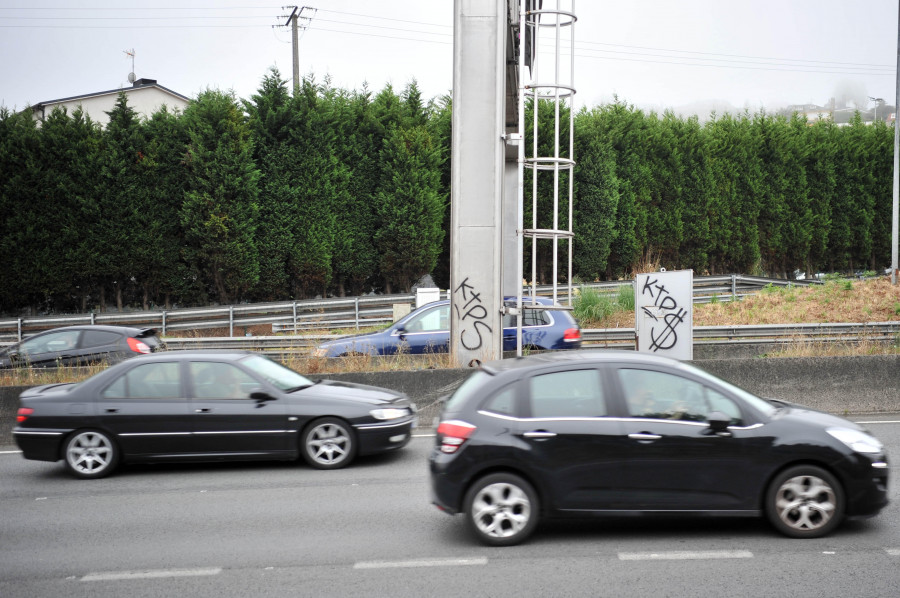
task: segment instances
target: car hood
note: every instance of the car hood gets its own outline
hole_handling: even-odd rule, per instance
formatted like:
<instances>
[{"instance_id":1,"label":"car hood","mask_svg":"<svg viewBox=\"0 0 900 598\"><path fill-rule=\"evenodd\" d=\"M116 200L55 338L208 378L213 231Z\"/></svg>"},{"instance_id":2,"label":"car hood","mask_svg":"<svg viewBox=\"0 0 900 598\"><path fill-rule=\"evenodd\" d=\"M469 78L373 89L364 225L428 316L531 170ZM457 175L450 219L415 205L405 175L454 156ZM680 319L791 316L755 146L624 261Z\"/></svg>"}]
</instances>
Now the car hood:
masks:
<instances>
[{"instance_id":1,"label":"car hood","mask_svg":"<svg viewBox=\"0 0 900 598\"><path fill-rule=\"evenodd\" d=\"M384 331L380 331L376 332L357 335L351 335L326 341L319 344L320 347L329 347L348 344L359 343L363 345L370 343L378 339L384 335Z\"/></svg>"},{"instance_id":2,"label":"car hood","mask_svg":"<svg viewBox=\"0 0 900 598\"><path fill-rule=\"evenodd\" d=\"M777 400L778 405L783 405L783 408L776 413L775 417L790 420L822 427L822 428L837 427L848 428L868 432L864 427L841 417L800 405Z\"/></svg>"},{"instance_id":3,"label":"car hood","mask_svg":"<svg viewBox=\"0 0 900 598\"><path fill-rule=\"evenodd\" d=\"M405 406L411 403L404 393L379 387L349 382L330 380L322 380L314 385L299 392L302 393L308 391L321 398L330 399L338 399L373 405L382 405L393 404L399 406Z\"/></svg>"}]
</instances>

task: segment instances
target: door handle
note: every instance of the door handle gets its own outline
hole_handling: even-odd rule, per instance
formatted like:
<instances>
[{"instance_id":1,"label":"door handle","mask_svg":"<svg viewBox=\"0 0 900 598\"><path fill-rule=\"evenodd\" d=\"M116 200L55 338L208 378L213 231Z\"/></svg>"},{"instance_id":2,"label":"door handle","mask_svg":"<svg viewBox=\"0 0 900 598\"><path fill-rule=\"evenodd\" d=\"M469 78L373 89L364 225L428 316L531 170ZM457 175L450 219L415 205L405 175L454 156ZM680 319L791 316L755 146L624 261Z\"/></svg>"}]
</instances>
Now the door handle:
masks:
<instances>
[{"instance_id":1,"label":"door handle","mask_svg":"<svg viewBox=\"0 0 900 598\"><path fill-rule=\"evenodd\" d=\"M648 433L632 433L628 435L628 438L642 442L648 442L658 440L662 438L662 436L657 434Z\"/></svg>"},{"instance_id":2,"label":"door handle","mask_svg":"<svg viewBox=\"0 0 900 598\"><path fill-rule=\"evenodd\" d=\"M109 408L105 409L106 414L107 413L118 413L119 411L119 409L115 408Z\"/></svg>"},{"instance_id":3,"label":"door handle","mask_svg":"<svg viewBox=\"0 0 900 598\"><path fill-rule=\"evenodd\" d=\"M212 410L209 408L197 408L199 409L195 409L195 413L210 413Z\"/></svg>"},{"instance_id":4,"label":"door handle","mask_svg":"<svg viewBox=\"0 0 900 598\"><path fill-rule=\"evenodd\" d=\"M538 440L546 440L557 436L558 434L544 430L535 430L523 434L523 437Z\"/></svg>"}]
</instances>

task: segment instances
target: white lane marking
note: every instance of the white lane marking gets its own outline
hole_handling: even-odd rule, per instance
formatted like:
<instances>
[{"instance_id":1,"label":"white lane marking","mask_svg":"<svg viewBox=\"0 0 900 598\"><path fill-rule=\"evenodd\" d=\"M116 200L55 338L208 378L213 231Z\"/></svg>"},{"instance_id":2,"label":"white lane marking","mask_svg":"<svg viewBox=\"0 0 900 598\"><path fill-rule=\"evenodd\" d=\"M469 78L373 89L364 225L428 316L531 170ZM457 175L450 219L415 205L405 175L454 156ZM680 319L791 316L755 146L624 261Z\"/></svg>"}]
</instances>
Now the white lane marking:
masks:
<instances>
[{"instance_id":1,"label":"white lane marking","mask_svg":"<svg viewBox=\"0 0 900 598\"><path fill-rule=\"evenodd\" d=\"M896 424L900 423L900 420L873 420L871 421L855 421L855 423L862 424Z\"/></svg>"},{"instance_id":2,"label":"white lane marking","mask_svg":"<svg viewBox=\"0 0 900 598\"><path fill-rule=\"evenodd\" d=\"M753 558L753 553L745 550L739 550L735 551L674 551L652 552L619 552L618 556L620 560L689 560L712 559L724 559Z\"/></svg>"},{"instance_id":3,"label":"white lane marking","mask_svg":"<svg viewBox=\"0 0 900 598\"><path fill-rule=\"evenodd\" d=\"M891 556L900 556L900 548L885 548L885 551Z\"/></svg>"},{"instance_id":4,"label":"white lane marking","mask_svg":"<svg viewBox=\"0 0 900 598\"><path fill-rule=\"evenodd\" d=\"M21 454L22 451L20 450L15 450L11 451L0 451L0 454Z\"/></svg>"},{"instance_id":5,"label":"white lane marking","mask_svg":"<svg viewBox=\"0 0 900 598\"><path fill-rule=\"evenodd\" d=\"M436 435L433 433L423 433L419 434L412 434L411 436L414 438L426 438L433 437Z\"/></svg>"},{"instance_id":6,"label":"white lane marking","mask_svg":"<svg viewBox=\"0 0 900 598\"><path fill-rule=\"evenodd\" d=\"M220 574L223 568L217 567L211 568L181 569L146 570L138 571L102 572L90 573L81 578L81 581L101 581L166 578L175 577L208 576Z\"/></svg>"},{"instance_id":7,"label":"white lane marking","mask_svg":"<svg viewBox=\"0 0 900 598\"><path fill-rule=\"evenodd\" d=\"M405 561L378 561L358 562L354 564L353 569L407 568L432 567L459 566L486 565L489 560L485 557L477 557L473 558L447 559L432 559Z\"/></svg>"}]
</instances>

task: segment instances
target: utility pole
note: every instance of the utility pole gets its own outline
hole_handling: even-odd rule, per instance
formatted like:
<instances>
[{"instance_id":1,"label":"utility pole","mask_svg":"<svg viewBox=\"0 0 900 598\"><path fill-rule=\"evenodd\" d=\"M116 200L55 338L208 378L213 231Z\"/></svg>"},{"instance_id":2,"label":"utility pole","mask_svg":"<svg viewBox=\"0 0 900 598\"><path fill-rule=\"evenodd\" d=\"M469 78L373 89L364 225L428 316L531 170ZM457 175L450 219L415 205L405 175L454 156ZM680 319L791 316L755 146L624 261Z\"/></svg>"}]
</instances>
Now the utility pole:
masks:
<instances>
[{"instance_id":1,"label":"utility pole","mask_svg":"<svg viewBox=\"0 0 900 598\"><path fill-rule=\"evenodd\" d=\"M292 36L292 51L293 59L292 64L293 86L293 92L295 96L298 93L300 85L299 66L299 38L298 33L300 29L306 30L312 18L303 16L303 11L310 10L315 13L317 9L306 6L299 8L296 6L282 6L283 9L292 8L291 14L287 16L287 20L283 26L290 25ZM298 24L298 19L304 19L303 24Z\"/></svg>"},{"instance_id":2,"label":"utility pole","mask_svg":"<svg viewBox=\"0 0 900 598\"><path fill-rule=\"evenodd\" d=\"M898 197L900 197L900 126L897 118L900 112L900 6L898 6L898 31L897 66L895 97L894 130L893 177L892 212L892 246L891 281L893 285L897 285L898 281L898 219L900 219L900 208L898 208Z\"/></svg>"}]
</instances>

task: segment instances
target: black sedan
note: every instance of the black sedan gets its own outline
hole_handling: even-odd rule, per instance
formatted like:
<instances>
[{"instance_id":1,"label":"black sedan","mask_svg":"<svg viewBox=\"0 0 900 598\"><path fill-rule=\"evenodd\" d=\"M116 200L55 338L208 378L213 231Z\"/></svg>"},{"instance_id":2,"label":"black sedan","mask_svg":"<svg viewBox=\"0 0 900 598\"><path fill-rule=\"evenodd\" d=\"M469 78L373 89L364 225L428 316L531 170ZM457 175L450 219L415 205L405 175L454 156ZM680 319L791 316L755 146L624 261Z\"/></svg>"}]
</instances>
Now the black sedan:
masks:
<instances>
[{"instance_id":1,"label":"black sedan","mask_svg":"<svg viewBox=\"0 0 900 598\"><path fill-rule=\"evenodd\" d=\"M13 435L27 460L63 461L71 473L80 478L98 478L108 475L121 462L296 459L301 455L311 467L335 470L348 464L357 456L399 449L408 443L416 420L415 407L404 395L382 388L331 381L315 382L261 355L247 352L173 351L132 358L77 384L50 384L23 391Z\"/></svg>"},{"instance_id":2,"label":"black sedan","mask_svg":"<svg viewBox=\"0 0 900 598\"><path fill-rule=\"evenodd\" d=\"M109 364L116 363L128 358L161 350L163 346L154 329L103 325L86 325L59 328L39 333L9 347L0 352L0 368L21 367L44 367L79 366L102 362Z\"/></svg>"},{"instance_id":3,"label":"black sedan","mask_svg":"<svg viewBox=\"0 0 900 598\"><path fill-rule=\"evenodd\" d=\"M443 408L430 463L433 503L446 513L464 513L469 527L482 542L496 546L516 544L529 536L542 516L688 515L766 516L776 529L790 537L807 538L828 534L846 517L872 517L888 504L889 463L881 443L859 425L835 416L777 400L765 400L690 365L667 359L628 352L582 351L546 354L485 364L462 384Z\"/></svg>"}]
</instances>

